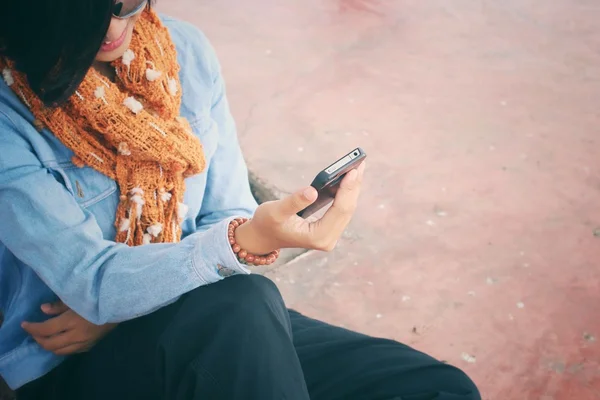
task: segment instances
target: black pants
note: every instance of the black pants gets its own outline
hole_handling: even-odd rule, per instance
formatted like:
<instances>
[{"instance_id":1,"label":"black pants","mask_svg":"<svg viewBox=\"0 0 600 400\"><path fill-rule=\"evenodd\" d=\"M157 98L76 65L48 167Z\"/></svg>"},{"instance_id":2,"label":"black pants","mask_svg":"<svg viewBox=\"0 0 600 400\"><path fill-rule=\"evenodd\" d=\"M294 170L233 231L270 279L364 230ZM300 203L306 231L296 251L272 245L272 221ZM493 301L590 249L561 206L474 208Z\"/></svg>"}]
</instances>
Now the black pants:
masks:
<instances>
[{"instance_id":1,"label":"black pants","mask_svg":"<svg viewBox=\"0 0 600 400\"><path fill-rule=\"evenodd\" d=\"M290 399L333 400L337 399L468 400L481 399L477 389L463 372L406 346L390 340L376 339L310 319L287 309L276 286L264 277L254 275L232 277L189 293L178 301L151 314L122 324L87 353L72 357L48 375L18 390L18 400L146 400L247 399L251 400Z\"/></svg>"}]
</instances>

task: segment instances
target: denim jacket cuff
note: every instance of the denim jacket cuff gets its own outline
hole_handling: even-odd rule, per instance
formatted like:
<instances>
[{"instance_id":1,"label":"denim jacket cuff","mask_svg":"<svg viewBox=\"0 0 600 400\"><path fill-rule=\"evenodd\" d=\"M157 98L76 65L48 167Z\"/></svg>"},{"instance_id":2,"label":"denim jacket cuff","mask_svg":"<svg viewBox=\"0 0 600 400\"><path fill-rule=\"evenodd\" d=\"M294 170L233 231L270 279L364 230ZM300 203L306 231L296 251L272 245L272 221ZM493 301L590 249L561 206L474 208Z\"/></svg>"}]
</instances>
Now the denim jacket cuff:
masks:
<instances>
[{"instance_id":1,"label":"denim jacket cuff","mask_svg":"<svg viewBox=\"0 0 600 400\"><path fill-rule=\"evenodd\" d=\"M203 239L209 241L203 243L196 247L196 254L193 260L193 265L201 280L206 283L212 282L234 275L248 275L252 273L246 266L240 263L229 242L228 237L228 228L229 224L235 217L230 217L214 225L203 235Z\"/></svg>"}]
</instances>

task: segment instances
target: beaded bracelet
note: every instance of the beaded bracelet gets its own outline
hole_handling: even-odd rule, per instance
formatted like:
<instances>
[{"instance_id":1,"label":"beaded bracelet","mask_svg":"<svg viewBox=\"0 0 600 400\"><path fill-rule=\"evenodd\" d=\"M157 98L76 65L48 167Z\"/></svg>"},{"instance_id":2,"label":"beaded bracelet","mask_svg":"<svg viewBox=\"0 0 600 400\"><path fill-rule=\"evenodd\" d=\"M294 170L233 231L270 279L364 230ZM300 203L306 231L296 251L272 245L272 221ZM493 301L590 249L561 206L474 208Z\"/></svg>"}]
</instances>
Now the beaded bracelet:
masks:
<instances>
[{"instance_id":1,"label":"beaded bracelet","mask_svg":"<svg viewBox=\"0 0 600 400\"><path fill-rule=\"evenodd\" d=\"M280 251L276 250L266 255L255 255L241 248L235 239L235 230L240 226L249 221L249 218L236 218L230 222L228 229L228 236L232 249L237 256L239 261L244 264L259 266L262 265L272 265L277 259L279 257Z\"/></svg>"}]
</instances>

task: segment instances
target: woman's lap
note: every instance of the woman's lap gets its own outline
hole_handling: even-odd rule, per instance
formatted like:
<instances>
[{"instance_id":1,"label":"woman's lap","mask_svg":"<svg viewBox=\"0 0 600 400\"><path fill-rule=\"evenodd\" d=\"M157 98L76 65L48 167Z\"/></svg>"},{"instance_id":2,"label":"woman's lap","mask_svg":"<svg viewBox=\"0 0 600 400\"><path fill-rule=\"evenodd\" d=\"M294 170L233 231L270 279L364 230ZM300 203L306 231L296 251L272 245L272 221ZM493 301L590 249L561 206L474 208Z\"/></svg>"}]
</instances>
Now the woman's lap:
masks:
<instances>
[{"instance_id":1,"label":"woman's lap","mask_svg":"<svg viewBox=\"0 0 600 400\"><path fill-rule=\"evenodd\" d=\"M56 399L127 399L260 398L327 399L376 399L399 398L405 400L480 399L475 387L461 371L394 341L373 338L307 318L294 311L287 311L275 286L265 278L250 275L229 278L221 282L197 289L180 300L149 315L122 324L89 352L74 357L50 376L58 383Z\"/></svg>"}]
</instances>

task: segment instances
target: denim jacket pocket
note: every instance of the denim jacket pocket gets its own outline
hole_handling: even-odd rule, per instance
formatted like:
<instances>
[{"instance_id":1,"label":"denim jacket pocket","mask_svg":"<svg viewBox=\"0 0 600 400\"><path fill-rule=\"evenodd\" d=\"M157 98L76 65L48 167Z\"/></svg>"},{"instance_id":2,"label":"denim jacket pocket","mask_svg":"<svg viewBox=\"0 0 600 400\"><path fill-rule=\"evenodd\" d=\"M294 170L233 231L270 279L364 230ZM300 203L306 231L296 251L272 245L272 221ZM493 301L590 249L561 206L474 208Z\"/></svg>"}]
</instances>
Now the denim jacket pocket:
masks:
<instances>
[{"instance_id":1,"label":"denim jacket pocket","mask_svg":"<svg viewBox=\"0 0 600 400\"><path fill-rule=\"evenodd\" d=\"M81 207L88 207L97 203L107 198L117 190L117 185L114 180L89 167L80 168L69 162L63 162L48 167L56 177L74 197Z\"/></svg>"}]
</instances>

